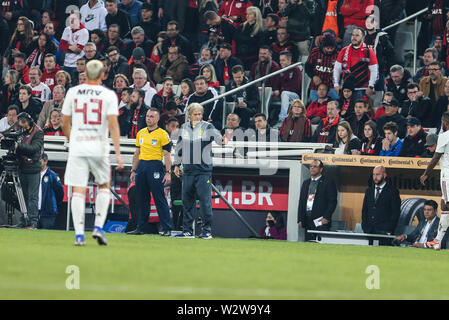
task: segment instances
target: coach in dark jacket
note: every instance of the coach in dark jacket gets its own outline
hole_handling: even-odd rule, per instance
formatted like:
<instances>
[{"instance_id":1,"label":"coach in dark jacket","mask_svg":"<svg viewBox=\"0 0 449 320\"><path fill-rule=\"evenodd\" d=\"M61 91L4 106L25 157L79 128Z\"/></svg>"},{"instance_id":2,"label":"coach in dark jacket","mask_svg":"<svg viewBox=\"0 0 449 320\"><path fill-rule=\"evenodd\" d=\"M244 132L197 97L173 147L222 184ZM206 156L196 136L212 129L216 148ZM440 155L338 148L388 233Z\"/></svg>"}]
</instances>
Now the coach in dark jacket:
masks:
<instances>
[{"instance_id":1,"label":"coach in dark jacket","mask_svg":"<svg viewBox=\"0 0 449 320\"><path fill-rule=\"evenodd\" d=\"M365 193L362 210L362 228L365 233L380 234L394 233L400 214L401 201L398 190L389 182L386 181L387 174L385 168L382 166L378 166L373 169L373 180L374 184L367 189Z\"/></svg>"},{"instance_id":2,"label":"coach in dark jacket","mask_svg":"<svg viewBox=\"0 0 449 320\"><path fill-rule=\"evenodd\" d=\"M301 189L298 212L298 223L300 228L305 228L307 230L329 231L331 226L331 221L332 215L337 205L337 189L333 180L328 177L322 175L324 167L322 161L316 160L310 164L310 170L311 178L303 182ZM312 234L306 233L306 241L311 240L316 237ZM321 217L323 218L319 221L323 224L317 227L313 221Z\"/></svg>"}]
</instances>

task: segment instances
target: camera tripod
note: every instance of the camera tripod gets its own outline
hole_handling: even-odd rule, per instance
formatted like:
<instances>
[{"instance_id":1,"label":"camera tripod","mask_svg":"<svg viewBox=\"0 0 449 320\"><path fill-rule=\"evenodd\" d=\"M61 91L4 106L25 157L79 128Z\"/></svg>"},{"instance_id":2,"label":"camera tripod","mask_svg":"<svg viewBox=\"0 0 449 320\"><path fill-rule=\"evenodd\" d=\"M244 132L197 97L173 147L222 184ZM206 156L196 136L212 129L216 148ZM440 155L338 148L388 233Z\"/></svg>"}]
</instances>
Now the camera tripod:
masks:
<instances>
[{"instance_id":1,"label":"camera tripod","mask_svg":"<svg viewBox=\"0 0 449 320\"><path fill-rule=\"evenodd\" d=\"M4 169L0 176L0 191L3 187L5 182L7 182L7 178L11 178L15 188L19 204L20 210L23 215L25 221L25 225L29 224L28 223L28 217L27 210L22 188L20 181L18 170L18 164L13 154L8 153L2 160L3 166L4 164ZM9 219L10 224L12 224L12 219Z\"/></svg>"}]
</instances>

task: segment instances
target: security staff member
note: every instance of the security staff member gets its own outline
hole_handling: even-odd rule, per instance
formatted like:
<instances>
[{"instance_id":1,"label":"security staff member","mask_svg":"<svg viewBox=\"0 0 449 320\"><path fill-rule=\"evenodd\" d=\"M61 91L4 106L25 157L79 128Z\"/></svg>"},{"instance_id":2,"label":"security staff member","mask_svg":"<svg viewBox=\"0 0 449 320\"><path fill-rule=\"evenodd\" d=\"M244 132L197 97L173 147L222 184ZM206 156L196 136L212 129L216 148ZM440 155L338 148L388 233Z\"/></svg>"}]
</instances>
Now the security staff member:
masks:
<instances>
[{"instance_id":1,"label":"security staff member","mask_svg":"<svg viewBox=\"0 0 449 320\"><path fill-rule=\"evenodd\" d=\"M143 234L145 225L148 223L151 197L150 192L152 193L160 221L162 226L163 236L170 236L172 228L172 221L168 204L164 191L164 186L169 185L171 180L171 160L170 153L172 144L166 131L157 126L160 116L159 110L153 107L147 111L146 118L147 127L142 129L137 133L136 140L136 150L134 154L132 166L131 181L135 183L138 202L139 218L137 228L132 234ZM163 157L165 161L165 169L162 161Z\"/></svg>"},{"instance_id":2,"label":"security staff member","mask_svg":"<svg viewBox=\"0 0 449 320\"><path fill-rule=\"evenodd\" d=\"M212 189L211 185L212 167L212 143L214 140L221 145L222 138L220 134L210 122L202 121L204 109L199 103L193 103L188 106L186 113L189 121L181 126L176 146L174 174L179 177L183 176L182 182L183 220L183 232L175 237L188 238L194 238L193 230L194 214L195 213L197 196L200 203L200 212L203 225L202 233L198 236L203 239L211 239L212 207ZM184 170L179 170L182 163Z\"/></svg>"}]
</instances>

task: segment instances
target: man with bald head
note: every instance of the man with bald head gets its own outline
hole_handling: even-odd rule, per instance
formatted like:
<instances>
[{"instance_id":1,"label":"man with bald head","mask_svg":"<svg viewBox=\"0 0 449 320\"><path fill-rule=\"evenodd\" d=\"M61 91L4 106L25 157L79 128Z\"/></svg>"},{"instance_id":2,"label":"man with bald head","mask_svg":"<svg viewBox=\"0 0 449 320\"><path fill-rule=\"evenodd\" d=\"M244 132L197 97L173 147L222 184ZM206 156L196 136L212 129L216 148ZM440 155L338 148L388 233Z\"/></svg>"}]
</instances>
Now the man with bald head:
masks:
<instances>
[{"instance_id":1,"label":"man with bald head","mask_svg":"<svg viewBox=\"0 0 449 320\"><path fill-rule=\"evenodd\" d=\"M382 166L378 166L373 169L372 178L373 184L366 190L362 210L362 228L365 233L380 234L393 234L395 230L400 213L401 200L400 197L399 192L387 179L386 169Z\"/></svg>"}]
</instances>

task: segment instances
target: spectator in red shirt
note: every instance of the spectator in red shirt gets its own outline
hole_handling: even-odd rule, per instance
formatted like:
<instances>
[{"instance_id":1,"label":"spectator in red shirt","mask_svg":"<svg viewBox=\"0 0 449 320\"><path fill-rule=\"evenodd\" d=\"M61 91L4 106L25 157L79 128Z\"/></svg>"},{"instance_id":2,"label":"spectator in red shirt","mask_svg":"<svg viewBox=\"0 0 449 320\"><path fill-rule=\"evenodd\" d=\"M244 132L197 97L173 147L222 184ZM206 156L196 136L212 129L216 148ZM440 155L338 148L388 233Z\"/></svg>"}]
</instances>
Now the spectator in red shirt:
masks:
<instances>
[{"instance_id":1,"label":"spectator in red shirt","mask_svg":"<svg viewBox=\"0 0 449 320\"><path fill-rule=\"evenodd\" d=\"M60 69L58 65L56 63L56 58L54 54L47 54L44 59L44 71L42 75L41 81L47 85L50 89L52 92L56 83L55 82L55 78L56 74Z\"/></svg>"},{"instance_id":2,"label":"spectator in red shirt","mask_svg":"<svg viewBox=\"0 0 449 320\"><path fill-rule=\"evenodd\" d=\"M14 57L14 64L11 68L16 70L18 71L20 76L19 80L22 84L26 84L30 83L28 72L29 72L29 68L26 64L26 56L24 53L20 52Z\"/></svg>"},{"instance_id":3,"label":"spectator in red shirt","mask_svg":"<svg viewBox=\"0 0 449 320\"><path fill-rule=\"evenodd\" d=\"M374 116L373 119L377 121L378 118L386 114L384 104L386 103L390 103L393 98L394 98L394 94L391 92L386 92L384 95L383 100L383 104L378 107Z\"/></svg>"},{"instance_id":4,"label":"spectator in red shirt","mask_svg":"<svg viewBox=\"0 0 449 320\"><path fill-rule=\"evenodd\" d=\"M218 14L221 17L227 18L231 20L234 27L236 28L242 23L246 21L246 9L251 6L252 6L252 2L247 0L226 0L222 2Z\"/></svg>"},{"instance_id":5,"label":"spectator in red shirt","mask_svg":"<svg viewBox=\"0 0 449 320\"><path fill-rule=\"evenodd\" d=\"M319 124L319 122L327 116L327 104L329 100L328 97L328 88L326 84L322 83L318 86L317 93L318 99L315 101L310 103L307 108L307 112L306 114L307 118L311 120L312 124Z\"/></svg>"},{"instance_id":6,"label":"spectator in red shirt","mask_svg":"<svg viewBox=\"0 0 449 320\"><path fill-rule=\"evenodd\" d=\"M366 18L372 14L374 7L374 0L344 0L344 1L340 9L340 13L344 18L344 25L345 31L342 44L346 46L351 43L351 36L354 29L358 28L365 28Z\"/></svg>"},{"instance_id":7,"label":"spectator in red shirt","mask_svg":"<svg viewBox=\"0 0 449 320\"><path fill-rule=\"evenodd\" d=\"M43 129L44 133L44 135L59 136L64 136L61 126L61 111L57 109L56 109L51 112L50 116L49 121L50 124Z\"/></svg>"}]
</instances>

